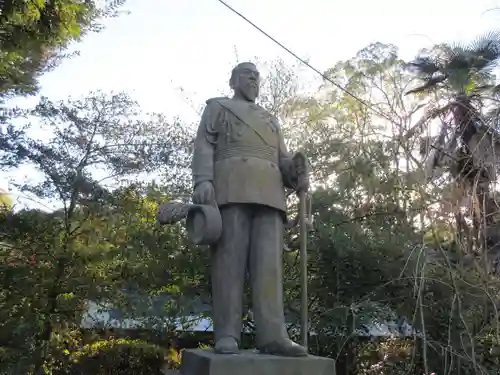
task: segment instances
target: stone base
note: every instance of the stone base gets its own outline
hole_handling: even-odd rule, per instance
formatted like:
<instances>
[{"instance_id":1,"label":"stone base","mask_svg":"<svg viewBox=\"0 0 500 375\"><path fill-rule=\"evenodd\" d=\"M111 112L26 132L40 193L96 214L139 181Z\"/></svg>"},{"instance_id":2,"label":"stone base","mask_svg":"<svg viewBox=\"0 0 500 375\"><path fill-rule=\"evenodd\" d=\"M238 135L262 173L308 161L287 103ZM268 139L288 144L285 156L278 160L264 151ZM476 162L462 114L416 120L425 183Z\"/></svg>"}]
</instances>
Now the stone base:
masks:
<instances>
[{"instance_id":1,"label":"stone base","mask_svg":"<svg viewBox=\"0 0 500 375\"><path fill-rule=\"evenodd\" d=\"M181 371L182 375L335 375L335 362L331 359L312 356L297 358L283 357L259 354L257 351L243 351L239 354L231 355L216 354L213 350L184 350L182 356Z\"/></svg>"}]
</instances>

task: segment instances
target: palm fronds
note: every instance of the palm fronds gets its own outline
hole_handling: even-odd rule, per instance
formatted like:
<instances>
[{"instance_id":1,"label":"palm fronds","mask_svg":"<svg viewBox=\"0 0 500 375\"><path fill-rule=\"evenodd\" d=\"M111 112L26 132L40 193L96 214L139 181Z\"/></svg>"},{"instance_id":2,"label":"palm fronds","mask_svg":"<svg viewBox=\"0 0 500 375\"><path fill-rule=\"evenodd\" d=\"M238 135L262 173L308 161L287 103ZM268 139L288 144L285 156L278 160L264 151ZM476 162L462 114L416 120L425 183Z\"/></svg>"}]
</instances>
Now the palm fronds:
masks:
<instances>
[{"instance_id":1,"label":"palm fronds","mask_svg":"<svg viewBox=\"0 0 500 375\"><path fill-rule=\"evenodd\" d=\"M407 92L406 95L436 89L445 86L458 93L469 93L476 92L481 88L487 88L492 78L492 71L500 60L500 30L498 31L491 31L479 36L473 41L467 44L455 43L449 43L436 45L430 51L424 51L412 62L408 63L408 68L419 78L423 81L422 85Z\"/></svg>"}]
</instances>

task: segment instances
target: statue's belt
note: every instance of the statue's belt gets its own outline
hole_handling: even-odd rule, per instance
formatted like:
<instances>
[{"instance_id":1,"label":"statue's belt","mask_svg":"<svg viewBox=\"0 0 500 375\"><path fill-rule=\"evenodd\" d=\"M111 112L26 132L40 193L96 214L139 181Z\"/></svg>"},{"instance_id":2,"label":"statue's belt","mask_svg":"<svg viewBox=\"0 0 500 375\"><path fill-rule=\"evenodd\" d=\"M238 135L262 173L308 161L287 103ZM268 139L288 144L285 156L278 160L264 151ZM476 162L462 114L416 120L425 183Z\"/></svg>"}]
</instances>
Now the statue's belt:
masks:
<instances>
[{"instance_id":1,"label":"statue's belt","mask_svg":"<svg viewBox=\"0 0 500 375\"><path fill-rule=\"evenodd\" d=\"M241 157L256 158L271 162L278 163L278 154L277 149L274 148L265 144L242 144L237 142L219 146L215 153L215 161L220 161L226 159L237 157Z\"/></svg>"}]
</instances>

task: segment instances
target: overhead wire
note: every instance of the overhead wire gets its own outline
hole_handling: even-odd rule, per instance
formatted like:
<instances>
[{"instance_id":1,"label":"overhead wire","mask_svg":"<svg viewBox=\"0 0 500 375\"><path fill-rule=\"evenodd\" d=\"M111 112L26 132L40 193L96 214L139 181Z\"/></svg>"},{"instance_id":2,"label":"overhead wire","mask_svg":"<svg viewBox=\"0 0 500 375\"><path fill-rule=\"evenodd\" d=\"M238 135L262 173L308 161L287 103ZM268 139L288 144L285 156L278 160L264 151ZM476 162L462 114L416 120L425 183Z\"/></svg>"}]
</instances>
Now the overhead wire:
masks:
<instances>
[{"instance_id":1,"label":"overhead wire","mask_svg":"<svg viewBox=\"0 0 500 375\"><path fill-rule=\"evenodd\" d=\"M319 75L325 80L329 82L334 86L366 107L378 115L384 118L390 122L397 125L396 122L384 113L375 108L372 104L367 102L361 98L351 92L347 89L331 79L308 62L299 56L294 52L249 19L230 5L223 0L217 0L219 2L254 28L269 39L296 59L303 64ZM481 140L486 136L486 134L484 134ZM475 146L475 150L479 145L479 144Z\"/></svg>"},{"instance_id":2,"label":"overhead wire","mask_svg":"<svg viewBox=\"0 0 500 375\"><path fill-rule=\"evenodd\" d=\"M387 115L376 108L371 104L354 94L344 87L334 81L309 63L268 33L230 5L223 0L216 0L253 27L300 62L322 77L325 80L329 82L334 86L366 107L372 111L376 114L387 120L393 124L398 125L394 120ZM475 148L479 147L476 144Z\"/></svg>"},{"instance_id":3,"label":"overhead wire","mask_svg":"<svg viewBox=\"0 0 500 375\"><path fill-rule=\"evenodd\" d=\"M287 52L295 58L300 62L321 76L325 80L329 82L343 92L371 110L378 115L384 118L390 122L395 124L395 121L382 112L377 109L372 105L331 79L308 62L299 56L294 52L265 31L260 27L254 23L241 13L236 10L230 5L223 0L216 0L253 27L265 36Z\"/></svg>"},{"instance_id":4,"label":"overhead wire","mask_svg":"<svg viewBox=\"0 0 500 375\"><path fill-rule=\"evenodd\" d=\"M223 0L216 0L223 5L258 31L265 36L300 62L322 77L325 80L329 82L334 86L366 107L378 115L387 120L391 123L398 125L396 122L384 113L377 109L371 104L354 94L344 87L334 81L309 63L268 33L230 5Z\"/></svg>"}]
</instances>

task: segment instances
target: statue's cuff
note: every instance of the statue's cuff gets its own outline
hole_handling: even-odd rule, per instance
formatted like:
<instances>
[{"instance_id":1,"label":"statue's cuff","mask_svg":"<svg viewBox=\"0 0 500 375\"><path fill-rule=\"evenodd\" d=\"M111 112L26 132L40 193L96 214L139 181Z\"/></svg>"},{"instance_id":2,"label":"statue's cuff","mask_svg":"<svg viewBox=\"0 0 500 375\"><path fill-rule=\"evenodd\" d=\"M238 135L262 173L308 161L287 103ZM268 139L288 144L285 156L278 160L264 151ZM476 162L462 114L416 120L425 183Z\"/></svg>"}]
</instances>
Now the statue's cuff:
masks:
<instances>
[{"instance_id":1,"label":"statue's cuff","mask_svg":"<svg viewBox=\"0 0 500 375\"><path fill-rule=\"evenodd\" d=\"M193 189L196 189L199 184L200 186L200 184L205 182L209 182L213 184L213 180L209 178L202 178L204 179L200 179L194 182L193 187Z\"/></svg>"}]
</instances>

